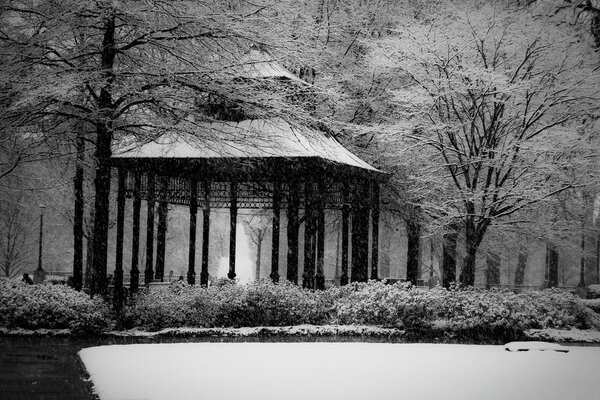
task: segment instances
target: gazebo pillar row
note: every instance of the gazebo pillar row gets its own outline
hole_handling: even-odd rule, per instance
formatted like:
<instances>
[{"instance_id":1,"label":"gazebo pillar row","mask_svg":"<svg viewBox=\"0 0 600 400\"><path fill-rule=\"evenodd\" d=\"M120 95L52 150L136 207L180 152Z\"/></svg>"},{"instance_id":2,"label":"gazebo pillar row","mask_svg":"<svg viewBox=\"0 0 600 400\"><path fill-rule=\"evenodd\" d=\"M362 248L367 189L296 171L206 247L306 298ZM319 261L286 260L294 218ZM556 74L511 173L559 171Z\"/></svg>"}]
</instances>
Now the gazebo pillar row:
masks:
<instances>
[{"instance_id":1,"label":"gazebo pillar row","mask_svg":"<svg viewBox=\"0 0 600 400\"><path fill-rule=\"evenodd\" d=\"M352 234L351 239L352 243L352 258L351 281L364 282L368 280L368 253L369 213L369 208L365 201L369 202L369 185L359 181L354 184L353 196L352 219Z\"/></svg>"},{"instance_id":2,"label":"gazebo pillar row","mask_svg":"<svg viewBox=\"0 0 600 400\"><path fill-rule=\"evenodd\" d=\"M372 184L371 201L371 225L372 233L371 266L371 280L378 280L378 269L379 247L379 229L380 207L380 189L379 182L373 180Z\"/></svg>"},{"instance_id":3,"label":"gazebo pillar row","mask_svg":"<svg viewBox=\"0 0 600 400\"><path fill-rule=\"evenodd\" d=\"M300 190L298 181L290 181L289 186L287 204L287 238L288 242L287 265L287 280L295 284L298 284L298 271L299 249L299 219L298 215L299 207L299 199L298 195Z\"/></svg>"},{"instance_id":4,"label":"gazebo pillar row","mask_svg":"<svg viewBox=\"0 0 600 400\"><path fill-rule=\"evenodd\" d=\"M315 225L314 198L314 191L313 182L307 181L305 184L305 205L304 221L305 225L304 234L304 262L303 285L304 288L315 289L315 236L316 232Z\"/></svg>"},{"instance_id":5,"label":"gazebo pillar row","mask_svg":"<svg viewBox=\"0 0 600 400\"><path fill-rule=\"evenodd\" d=\"M317 249L317 263L315 283L316 289L325 290L324 262L325 240L325 200L324 196L325 188L323 181L321 179L318 183L317 203L316 201L317 209L316 221L317 225L317 241L316 245Z\"/></svg>"},{"instance_id":6,"label":"gazebo pillar row","mask_svg":"<svg viewBox=\"0 0 600 400\"><path fill-rule=\"evenodd\" d=\"M189 235L188 265L187 278L187 283L194 286L196 277L195 268L196 242L196 234L198 202L197 181L194 177L190 182L190 212Z\"/></svg>"},{"instance_id":7,"label":"gazebo pillar row","mask_svg":"<svg viewBox=\"0 0 600 400\"><path fill-rule=\"evenodd\" d=\"M271 267L271 272L270 277L273 282L279 282L279 256L280 222L281 185L279 181L274 181L273 202L273 210L272 233L272 244Z\"/></svg>"},{"instance_id":8,"label":"gazebo pillar row","mask_svg":"<svg viewBox=\"0 0 600 400\"><path fill-rule=\"evenodd\" d=\"M141 194L141 178L139 172L135 171L134 176L133 201L132 241L132 250L131 252L132 256L130 276L130 282L129 289L130 293L134 293L138 291L139 285L139 249L140 227Z\"/></svg>"},{"instance_id":9,"label":"gazebo pillar row","mask_svg":"<svg viewBox=\"0 0 600 400\"><path fill-rule=\"evenodd\" d=\"M230 185L231 188L230 193L230 232L229 255L229 270L227 275L229 279L233 280L236 276L235 268L236 262L236 245L237 223L237 213L238 209L237 204L237 182L231 182Z\"/></svg>"},{"instance_id":10,"label":"gazebo pillar row","mask_svg":"<svg viewBox=\"0 0 600 400\"><path fill-rule=\"evenodd\" d=\"M118 171L117 208L117 223L116 252L114 278L114 284L113 303L114 309L118 311L121 310L123 303L123 252L124 230L125 197L125 187L126 171L120 168Z\"/></svg>"},{"instance_id":11,"label":"gazebo pillar row","mask_svg":"<svg viewBox=\"0 0 600 400\"><path fill-rule=\"evenodd\" d=\"M203 218L203 228L202 251L202 259L200 279L200 284L203 286L207 286L209 276L208 272L209 250L209 242L210 220L210 182L204 182L204 195Z\"/></svg>"},{"instance_id":12,"label":"gazebo pillar row","mask_svg":"<svg viewBox=\"0 0 600 400\"><path fill-rule=\"evenodd\" d=\"M348 184L344 182L343 191L342 220L342 254L341 259L342 267L342 271L340 279L340 285L343 286L349 283L348 269L348 263L349 259L348 255L349 241L349 222L350 214L349 197L349 193Z\"/></svg>"},{"instance_id":13,"label":"gazebo pillar row","mask_svg":"<svg viewBox=\"0 0 600 400\"><path fill-rule=\"evenodd\" d=\"M157 244L157 248L155 272L155 279L159 281L164 281L164 269L165 263L166 241L167 225L168 209L168 204L167 197L168 181L168 177L163 177L160 182L160 193L158 211Z\"/></svg>"},{"instance_id":14,"label":"gazebo pillar row","mask_svg":"<svg viewBox=\"0 0 600 400\"><path fill-rule=\"evenodd\" d=\"M145 268L144 281L146 285L153 281L153 277L154 237L154 218L155 196L155 177L151 172L147 172L147 221L146 244L146 264Z\"/></svg>"}]
</instances>

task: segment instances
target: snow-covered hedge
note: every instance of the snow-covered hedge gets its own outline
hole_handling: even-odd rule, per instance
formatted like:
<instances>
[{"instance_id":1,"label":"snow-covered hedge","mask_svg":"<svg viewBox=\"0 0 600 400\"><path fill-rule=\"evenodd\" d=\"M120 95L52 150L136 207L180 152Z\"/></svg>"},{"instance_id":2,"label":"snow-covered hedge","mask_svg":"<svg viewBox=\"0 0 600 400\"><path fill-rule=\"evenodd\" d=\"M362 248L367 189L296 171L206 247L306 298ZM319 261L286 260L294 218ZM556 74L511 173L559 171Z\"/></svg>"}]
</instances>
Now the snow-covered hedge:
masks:
<instances>
[{"instance_id":1,"label":"snow-covered hedge","mask_svg":"<svg viewBox=\"0 0 600 400\"><path fill-rule=\"evenodd\" d=\"M527 329L542 328L590 328L595 324L590 310L577 298L566 292L558 290L530 291L518 294L506 290L452 289L436 288L432 290L419 289L406 284L387 285L381 282L372 282L348 285L341 288L333 288L323 291L311 291L286 283L276 284L267 281L245 285L228 285L206 288L193 287L182 284L174 284L163 290L142 291L124 311L124 326L129 328L139 326L154 330L179 326L203 327L280 326L304 324L353 324L401 327L409 331L425 332L437 329L452 333L515 336Z\"/></svg>"},{"instance_id":2,"label":"snow-covered hedge","mask_svg":"<svg viewBox=\"0 0 600 400\"><path fill-rule=\"evenodd\" d=\"M151 330L181 327L229 327L286 326L307 324L316 325L364 325L400 328L411 334L473 338L500 337L518 337L527 329L600 328L600 319L581 300L566 292L559 290L530 291L517 294L505 290L451 289L437 288L430 290L416 288L406 284L388 285L382 282L356 283L323 291L312 291L287 283L273 284L269 280L245 285L224 284L203 288L178 282L161 288L143 289L125 306L118 325L125 329L139 327ZM0 280L0 327L34 329L68 329L76 333L98 333L116 323L106 303L98 297L93 299L64 285L27 285L20 282Z\"/></svg>"},{"instance_id":3,"label":"snow-covered hedge","mask_svg":"<svg viewBox=\"0 0 600 400\"><path fill-rule=\"evenodd\" d=\"M101 298L92 299L84 293L76 291L65 285L42 284L36 285L28 285L19 281L13 281L5 279L0 279L0 326L9 328L44 329L69 329L74 333L99 333L109 328L111 321L109 308Z\"/></svg>"},{"instance_id":4,"label":"snow-covered hedge","mask_svg":"<svg viewBox=\"0 0 600 400\"><path fill-rule=\"evenodd\" d=\"M183 326L204 327L279 326L303 324L321 324L327 322L332 304L326 292L309 291L288 283L274 284L269 281L244 285L226 284L204 288L178 283L174 283L165 288L156 290L143 290L133 298L132 305L125 308L123 314L123 323L125 327L141 326L154 330L169 327L179 327Z\"/></svg>"}]
</instances>

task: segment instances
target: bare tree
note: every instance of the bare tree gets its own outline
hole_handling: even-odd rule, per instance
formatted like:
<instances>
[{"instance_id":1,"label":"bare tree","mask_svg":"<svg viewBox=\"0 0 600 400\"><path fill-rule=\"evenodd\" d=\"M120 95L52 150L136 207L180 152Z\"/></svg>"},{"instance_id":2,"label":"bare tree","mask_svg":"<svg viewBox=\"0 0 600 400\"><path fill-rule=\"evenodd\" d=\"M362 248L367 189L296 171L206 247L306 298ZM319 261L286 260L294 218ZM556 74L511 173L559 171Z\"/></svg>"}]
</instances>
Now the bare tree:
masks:
<instances>
[{"instance_id":1,"label":"bare tree","mask_svg":"<svg viewBox=\"0 0 600 400\"><path fill-rule=\"evenodd\" d=\"M426 23L408 20L409 27L383 44L380 58L374 57L373 61L385 67L390 65L411 77L413 85L395 91L398 104L416 121L411 131L404 131L406 142L430 148L433 152L421 153L431 157L427 173L434 173L451 183L451 191L444 193L445 202L424 201L423 210L448 224L459 222L465 234L465 258L460 280L467 285L474 285L476 252L491 224L505 223L548 198L584 182L569 179L556 162L562 152L584 151L580 122L588 115L594 113L595 101L598 97L596 69L587 54L590 50L565 28L541 22L528 12L506 10L484 5L478 8L467 4L463 7L450 7Z\"/></svg>"},{"instance_id":2,"label":"bare tree","mask_svg":"<svg viewBox=\"0 0 600 400\"><path fill-rule=\"evenodd\" d=\"M262 264L262 253L263 243L270 229L271 217L260 211L252 213L249 219L244 219L244 225L249 234L250 239L256 246L255 273L255 279L256 281L260 280L260 272Z\"/></svg>"},{"instance_id":3,"label":"bare tree","mask_svg":"<svg viewBox=\"0 0 600 400\"><path fill-rule=\"evenodd\" d=\"M272 43L274 49L289 50L287 56L294 57L293 46L304 46L279 30L285 30L286 26L275 22L287 14L278 9L278 2L259 4L248 2L177 1L153 0L148 2L103 0L91 3L72 1L57 2L44 0L28 3L9 0L0 5L0 20L9 27L0 34L0 47L8 59L2 64L1 77L27 76L16 84L4 120L22 126L24 117L37 135L64 132L63 126L85 123L94 131L92 142L95 161L94 228L93 232L94 262L92 294L106 292L106 248L109 220L110 171L113 140L128 138L150 139L168 130L197 134L196 121L216 118L205 111L210 98L224 98L244 109L246 116L304 115L301 106L289 102L290 93L261 95L270 88L251 79L234 81L240 56L253 44ZM288 41L289 46L279 46L277 41Z\"/></svg>"},{"instance_id":4,"label":"bare tree","mask_svg":"<svg viewBox=\"0 0 600 400\"><path fill-rule=\"evenodd\" d=\"M33 222L24 204L22 204L23 197L19 196L14 202L4 201L0 207L0 266L2 275L9 278L13 278L21 272L34 260L31 256L35 249L35 236L32 232L32 226Z\"/></svg>"}]
</instances>

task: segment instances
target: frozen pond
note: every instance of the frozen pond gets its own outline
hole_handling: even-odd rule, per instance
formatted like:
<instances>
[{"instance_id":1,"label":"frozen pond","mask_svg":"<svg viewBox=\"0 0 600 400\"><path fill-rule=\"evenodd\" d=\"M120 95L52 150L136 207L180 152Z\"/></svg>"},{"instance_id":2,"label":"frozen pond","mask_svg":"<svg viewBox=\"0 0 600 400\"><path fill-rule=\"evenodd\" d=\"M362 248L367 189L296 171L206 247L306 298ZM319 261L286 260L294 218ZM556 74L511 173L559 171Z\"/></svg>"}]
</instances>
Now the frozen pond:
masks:
<instances>
[{"instance_id":1,"label":"frozen pond","mask_svg":"<svg viewBox=\"0 0 600 400\"><path fill-rule=\"evenodd\" d=\"M600 393L598 369L600 362L600 347L568 347L569 353L537 350L514 352L506 351L504 346L482 345L351 343L172 343L168 344L142 344L102 346L83 349L79 354L101 400L145 399L149 400L186 399L226 400L311 399L375 400L398 399L597 399Z\"/></svg>"}]
</instances>

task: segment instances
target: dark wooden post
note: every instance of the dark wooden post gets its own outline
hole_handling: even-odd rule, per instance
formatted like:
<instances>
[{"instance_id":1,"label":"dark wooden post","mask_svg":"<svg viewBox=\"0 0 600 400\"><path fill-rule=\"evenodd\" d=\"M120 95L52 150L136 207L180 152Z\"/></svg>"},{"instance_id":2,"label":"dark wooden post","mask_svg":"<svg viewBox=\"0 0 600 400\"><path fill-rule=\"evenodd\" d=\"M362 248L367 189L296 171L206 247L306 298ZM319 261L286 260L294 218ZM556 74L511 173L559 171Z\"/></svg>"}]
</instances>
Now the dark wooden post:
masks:
<instances>
[{"instance_id":1,"label":"dark wooden post","mask_svg":"<svg viewBox=\"0 0 600 400\"><path fill-rule=\"evenodd\" d=\"M153 281L153 277L154 237L154 223L155 189L155 178L152 172L147 172L147 224L146 247L146 256L145 279L144 281L146 285Z\"/></svg>"},{"instance_id":2,"label":"dark wooden post","mask_svg":"<svg viewBox=\"0 0 600 400\"><path fill-rule=\"evenodd\" d=\"M188 284L193 285L195 284L195 279L196 275L195 270L196 241L197 210L198 206L197 180L193 177L190 181L191 190L190 191L190 212L189 235L189 246L188 263L187 280Z\"/></svg>"},{"instance_id":3,"label":"dark wooden post","mask_svg":"<svg viewBox=\"0 0 600 400\"><path fill-rule=\"evenodd\" d=\"M133 201L132 241L132 256L130 276L130 282L129 289L130 293L134 293L138 291L139 285L139 249L140 227L141 192L141 178L139 172L135 171L134 176Z\"/></svg>"},{"instance_id":4,"label":"dark wooden post","mask_svg":"<svg viewBox=\"0 0 600 400\"><path fill-rule=\"evenodd\" d=\"M235 268L236 262L236 244L237 222L237 182L231 182L230 185L231 188L230 193L230 235L229 258L229 270L227 275L229 279L234 280L236 276Z\"/></svg>"},{"instance_id":5,"label":"dark wooden post","mask_svg":"<svg viewBox=\"0 0 600 400\"><path fill-rule=\"evenodd\" d=\"M379 280L378 274L379 248L379 229L380 207L380 189L379 182L373 180L372 184L371 203L371 221L372 237L371 278L373 280Z\"/></svg>"},{"instance_id":6,"label":"dark wooden post","mask_svg":"<svg viewBox=\"0 0 600 400\"><path fill-rule=\"evenodd\" d=\"M120 168L118 172L117 211L117 226L116 249L114 280L113 307L118 313L121 309L123 304L123 251L124 229L125 196L125 187L126 171Z\"/></svg>"},{"instance_id":7,"label":"dark wooden post","mask_svg":"<svg viewBox=\"0 0 600 400\"><path fill-rule=\"evenodd\" d=\"M209 250L209 242L210 220L210 182L204 182L204 195L203 218L203 230L202 253L202 261L200 279L200 284L203 286L207 286L209 276L208 272Z\"/></svg>"},{"instance_id":8,"label":"dark wooden post","mask_svg":"<svg viewBox=\"0 0 600 400\"><path fill-rule=\"evenodd\" d=\"M354 191L352 213L352 258L351 281L356 281L363 282L368 280L368 242L369 220L369 209L368 204L365 204L365 200L368 202L369 196L369 188L363 181L356 181L353 186Z\"/></svg>"},{"instance_id":9,"label":"dark wooden post","mask_svg":"<svg viewBox=\"0 0 600 400\"><path fill-rule=\"evenodd\" d=\"M340 279L340 285L342 286L348 284L349 279L348 270L348 263L349 259L348 255L349 239L349 219L350 215L349 196L349 191L348 184L345 182L343 186L342 225L342 255L341 259L342 267L342 273Z\"/></svg>"},{"instance_id":10,"label":"dark wooden post","mask_svg":"<svg viewBox=\"0 0 600 400\"><path fill-rule=\"evenodd\" d=\"M314 205L314 191L313 182L308 179L305 183L304 225L305 223L304 238L304 262L303 285L304 288L314 289L315 285L315 237L316 233L315 224L315 213L313 209Z\"/></svg>"},{"instance_id":11,"label":"dark wooden post","mask_svg":"<svg viewBox=\"0 0 600 400\"><path fill-rule=\"evenodd\" d=\"M317 249L317 264L315 282L315 289L325 290L324 261L325 235L325 197L324 199L325 186L323 181L319 179L318 186L318 192L316 197L317 213L316 217L317 229L317 241L316 245Z\"/></svg>"},{"instance_id":12,"label":"dark wooden post","mask_svg":"<svg viewBox=\"0 0 600 400\"><path fill-rule=\"evenodd\" d=\"M168 192L168 177L163 177L160 182L159 197L158 215L156 260L155 271L155 279L159 281L164 281L164 268L165 262L166 240L167 227L168 207L167 190Z\"/></svg>"},{"instance_id":13,"label":"dark wooden post","mask_svg":"<svg viewBox=\"0 0 600 400\"><path fill-rule=\"evenodd\" d=\"M299 185L297 181L290 181L289 186L287 204L287 238L288 242L287 265L287 280L296 284L298 284L299 235L299 220L298 216L299 202Z\"/></svg>"},{"instance_id":14,"label":"dark wooden post","mask_svg":"<svg viewBox=\"0 0 600 400\"><path fill-rule=\"evenodd\" d=\"M280 229L281 185L279 181L274 181L273 202L273 210L272 233L272 245L271 268L271 272L270 277L273 282L279 282L279 243Z\"/></svg>"}]
</instances>

